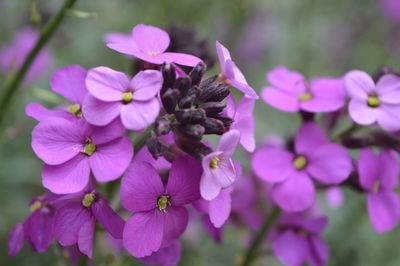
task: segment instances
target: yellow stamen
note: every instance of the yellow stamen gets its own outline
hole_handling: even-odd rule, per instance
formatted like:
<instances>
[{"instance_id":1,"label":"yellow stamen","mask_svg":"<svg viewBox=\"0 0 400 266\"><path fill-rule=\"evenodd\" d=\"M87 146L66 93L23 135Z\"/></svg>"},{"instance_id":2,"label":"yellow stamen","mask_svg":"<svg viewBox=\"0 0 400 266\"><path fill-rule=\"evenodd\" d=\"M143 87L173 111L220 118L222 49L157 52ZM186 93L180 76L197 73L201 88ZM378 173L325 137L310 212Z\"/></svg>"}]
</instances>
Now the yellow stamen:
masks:
<instances>
[{"instance_id":1,"label":"yellow stamen","mask_svg":"<svg viewBox=\"0 0 400 266\"><path fill-rule=\"evenodd\" d=\"M312 99L312 94L308 92L307 93L303 93L298 96L298 100L301 101L307 101Z\"/></svg>"},{"instance_id":2,"label":"yellow stamen","mask_svg":"<svg viewBox=\"0 0 400 266\"><path fill-rule=\"evenodd\" d=\"M82 201L82 205L86 207L90 207L93 203L95 199L95 195L93 193L89 193L85 195Z\"/></svg>"},{"instance_id":3,"label":"yellow stamen","mask_svg":"<svg viewBox=\"0 0 400 266\"><path fill-rule=\"evenodd\" d=\"M215 157L211 159L210 164L210 168L214 169L218 167L218 162L219 164L220 159L219 157Z\"/></svg>"},{"instance_id":4,"label":"yellow stamen","mask_svg":"<svg viewBox=\"0 0 400 266\"><path fill-rule=\"evenodd\" d=\"M298 170L301 170L305 168L307 164L307 159L303 156L298 156L298 158L297 156L293 162L294 167Z\"/></svg>"},{"instance_id":5,"label":"yellow stamen","mask_svg":"<svg viewBox=\"0 0 400 266\"><path fill-rule=\"evenodd\" d=\"M160 211L166 212L166 208L171 205L170 201L169 200L169 196L163 195L162 196L158 198L157 202L157 206Z\"/></svg>"},{"instance_id":6,"label":"yellow stamen","mask_svg":"<svg viewBox=\"0 0 400 266\"><path fill-rule=\"evenodd\" d=\"M125 92L127 93L123 93L122 97L124 102L126 103L130 103L132 101L133 95L131 92Z\"/></svg>"},{"instance_id":7,"label":"yellow stamen","mask_svg":"<svg viewBox=\"0 0 400 266\"><path fill-rule=\"evenodd\" d=\"M30 205L30 208L29 208L31 212L33 212L39 209L43 206L41 202L39 201L35 201L34 203Z\"/></svg>"},{"instance_id":8,"label":"yellow stamen","mask_svg":"<svg viewBox=\"0 0 400 266\"><path fill-rule=\"evenodd\" d=\"M154 52L148 52L148 55L154 56L159 54L160 53Z\"/></svg>"},{"instance_id":9,"label":"yellow stamen","mask_svg":"<svg viewBox=\"0 0 400 266\"><path fill-rule=\"evenodd\" d=\"M82 117L81 106L78 104L73 104L68 107L68 112L72 114L77 117Z\"/></svg>"},{"instance_id":10,"label":"yellow stamen","mask_svg":"<svg viewBox=\"0 0 400 266\"><path fill-rule=\"evenodd\" d=\"M83 153L87 154L85 155L91 156L96 150L96 145L92 143L89 143L85 145L83 151Z\"/></svg>"},{"instance_id":11,"label":"yellow stamen","mask_svg":"<svg viewBox=\"0 0 400 266\"><path fill-rule=\"evenodd\" d=\"M378 97L374 96L369 96L367 100L367 103L369 107L378 107L380 104L380 99Z\"/></svg>"},{"instance_id":12,"label":"yellow stamen","mask_svg":"<svg viewBox=\"0 0 400 266\"><path fill-rule=\"evenodd\" d=\"M374 194L378 192L380 187L380 181L375 181L375 183L373 185L372 191Z\"/></svg>"}]
</instances>

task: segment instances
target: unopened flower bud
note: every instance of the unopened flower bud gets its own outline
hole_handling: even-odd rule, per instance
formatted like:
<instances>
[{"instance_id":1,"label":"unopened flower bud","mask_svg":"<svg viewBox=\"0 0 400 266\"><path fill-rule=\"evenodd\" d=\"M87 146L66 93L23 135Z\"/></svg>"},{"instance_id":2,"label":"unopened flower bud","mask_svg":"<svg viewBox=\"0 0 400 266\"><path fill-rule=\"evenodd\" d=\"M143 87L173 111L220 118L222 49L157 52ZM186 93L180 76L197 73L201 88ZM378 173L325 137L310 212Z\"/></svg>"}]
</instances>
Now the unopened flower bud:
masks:
<instances>
[{"instance_id":1,"label":"unopened flower bud","mask_svg":"<svg viewBox=\"0 0 400 266\"><path fill-rule=\"evenodd\" d=\"M191 81L190 77L186 76L181 76L176 80L175 85L174 87L179 90L182 96L186 96L188 91L191 86Z\"/></svg>"},{"instance_id":2,"label":"unopened flower bud","mask_svg":"<svg viewBox=\"0 0 400 266\"><path fill-rule=\"evenodd\" d=\"M190 79L191 77L192 82L192 86L195 85L199 85L207 69L207 66L202 62L200 62L193 68L189 74Z\"/></svg>"},{"instance_id":3,"label":"unopened flower bud","mask_svg":"<svg viewBox=\"0 0 400 266\"><path fill-rule=\"evenodd\" d=\"M182 124L195 124L200 123L200 124L204 122L206 118L206 114L204 110L200 109L182 109L184 110L179 110L174 113L177 120Z\"/></svg>"},{"instance_id":4,"label":"unopened flower bud","mask_svg":"<svg viewBox=\"0 0 400 266\"><path fill-rule=\"evenodd\" d=\"M147 147L153 158L157 160L157 159L163 155L164 147L158 140L156 137L151 137L146 140L146 143Z\"/></svg>"},{"instance_id":5,"label":"unopened flower bud","mask_svg":"<svg viewBox=\"0 0 400 266\"><path fill-rule=\"evenodd\" d=\"M171 124L170 120L167 119L163 117L158 119L157 119L155 123L155 132L157 136L164 135L168 134L170 132L171 128Z\"/></svg>"},{"instance_id":6,"label":"unopened flower bud","mask_svg":"<svg viewBox=\"0 0 400 266\"><path fill-rule=\"evenodd\" d=\"M191 96L186 96L182 98L179 102L179 108L183 109L186 108L190 108L196 99L196 95L189 95Z\"/></svg>"},{"instance_id":7,"label":"unopened flower bud","mask_svg":"<svg viewBox=\"0 0 400 266\"><path fill-rule=\"evenodd\" d=\"M167 113L173 113L178 102L178 100L180 96L180 92L176 89L168 89L161 98L163 105L164 108Z\"/></svg>"},{"instance_id":8,"label":"unopened flower bud","mask_svg":"<svg viewBox=\"0 0 400 266\"><path fill-rule=\"evenodd\" d=\"M209 102L211 101L216 102L220 102L226 98L229 94L230 93L229 88L229 86L223 83L214 83L207 87L203 87L201 93L199 97L199 100L203 102Z\"/></svg>"},{"instance_id":9,"label":"unopened flower bud","mask_svg":"<svg viewBox=\"0 0 400 266\"><path fill-rule=\"evenodd\" d=\"M224 125L226 129L229 129L234 120L231 118L223 114L219 113L220 114L212 115L212 117L217 119L221 121Z\"/></svg>"},{"instance_id":10,"label":"unopened flower bud","mask_svg":"<svg viewBox=\"0 0 400 266\"><path fill-rule=\"evenodd\" d=\"M205 128L202 125L198 124L189 124L187 125L182 125L178 127L179 131L184 135L187 137L197 140L201 140L201 139L205 132Z\"/></svg>"},{"instance_id":11,"label":"unopened flower bud","mask_svg":"<svg viewBox=\"0 0 400 266\"><path fill-rule=\"evenodd\" d=\"M207 115L212 115L220 113L226 106L227 105L221 102L205 102L207 103L200 104L199 108L200 108L204 109Z\"/></svg>"},{"instance_id":12,"label":"unopened flower bud","mask_svg":"<svg viewBox=\"0 0 400 266\"><path fill-rule=\"evenodd\" d=\"M167 63L162 65L161 70L163 78L163 85L161 93L162 96L168 88L172 88L174 85L176 77L175 67L171 64Z\"/></svg>"},{"instance_id":13,"label":"unopened flower bud","mask_svg":"<svg viewBox=\"0 0 400 266\"><path fill-rule=\"evenodd\" d=\"M226 129L223 122L217 119L213 118L207 118L203 124L203 125L205 129L205 134L213 134L222 135L224 132L225 134Z\"/></svg>"}]
</instances>

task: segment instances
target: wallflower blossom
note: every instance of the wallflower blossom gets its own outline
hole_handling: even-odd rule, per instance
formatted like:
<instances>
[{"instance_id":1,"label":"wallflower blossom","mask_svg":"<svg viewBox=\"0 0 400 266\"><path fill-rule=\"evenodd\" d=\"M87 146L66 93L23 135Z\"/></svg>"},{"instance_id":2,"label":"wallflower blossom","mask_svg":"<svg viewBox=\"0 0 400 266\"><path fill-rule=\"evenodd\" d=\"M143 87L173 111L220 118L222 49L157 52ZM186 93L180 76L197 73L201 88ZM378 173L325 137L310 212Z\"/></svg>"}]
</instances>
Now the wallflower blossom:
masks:
<instances>
[{"instance_id":1,"label":"wallflower blossom","mask_svg":"<svg viewBox=\"0 0 400 266\"><path fill-rule=\"evenodd\" d=\"M172 63L188 66L195 66L202 60L192 55L172 52L165 52L170 43L170 38L167 32L154 26L139 24L133 28L131 35L131 39L121 34L114 34L106 36L106 40L111 41L106 45L112 49L122 53L134 56L144 61L155 64Z\"/></svg>"},{"instance_id":2,"label":"wallflower blossom","mask_svg":"<svg viewBox=\"0 0 400 266\"><path fill-rule=\"evenodd\" d=\"M400 219L400 199L395 190L398 185L398 178L400 171L399 167L398 154L392 150L382 150L379 155L375 155L371 148L364 148L361 151L357 168L360 180L360 184L367 194L367 203L369 216L373 227L379 234L391 230L396 226Z\"/></svg>"},{"instance_id":3,"label":"wallflower blossom","mask_svg":"<svg viewBox=\"0 0 400 266\"><path fill-rule=\"evenodd\" d=\"M121 187L121 201L124 207L135 214L127 220L123 235L123 243L125 248L135 257L144 257L169 246L181 236L187 227L189 217L185 205L192 203L200 198L199 189L201 170L200 164L194 159L188 156L178 157L172 164L169 174L168 183L164 186L160 177L155 168L149 164L144 162L133 162L122 180Z\"/></svg>"},{"instance_id":4,"label":"wallflower blossom","mask_svg":"<svg viewBox=\"0 0 400 266\"><path fill-rule=\"evenodd\" d=\"M282 208L287 211L302 211L310 207L314 201L315 193L315 188L311 178L325 184L338 184L345 180L349 175L352 169L351 158L347 150L337 144L328 141L321 130L315 123L309 122L300 127L296 135L294 142L295 150L295 154L280 148L266 147L261 149L255 153L252 159L252 168L257 176L266 181L274 184L271 191L273 200Z\"/></svg>"},{"instance_id":5,"label":"wallflower blossom","mask_svg":"<svg viewBox=\"0 0 400 266\"><path fill-rule=\"evenodd\" d=\"M37 156L45 162L42 174L43 185L54 193L60 194L80 192L88 183L91 172L98 182L106 182L117 179L126 169L133 155L133 150L131 141L127 136L122 136L124 129L118 120L104 127L100 127L92 126L82 119L69 120L62 118L52 117L41 122L33 129L32 136L32 147Z\"/></svg>"},{"instance_id":6,"label":"wallflower blossom","mask_svg":"<svg viewBox=\"0 0 400 266\"><path fill-rule=\"evenodd\" d=\"M69 201L59 208L54 218L53 231L54 236L62 246L68 246L77 244L80 252L92 259L93 247L93 242L96 219L114 238L121 239L124 225L124 222L120 216L114 212L100 193L90 188L88 188L81 192L66 196L70 199L79 199L78 201L74 200Z\"/></svg>"},{"instance_id":7,"label":"wallflower blossom","mask_svg":"<svg viewBox=\"0 0 400 266\"><path fill-rule=\"evenodd\" d=\"M37 31L31 28L22 28L17 34L14 39L10 44L5 46L1 48L0 53L0 68L2 72L8 74L12 74L18 71L22 65L25 59L33 47L39 35ZM51 66L53 61L53 57L51 52L48 48L44 48L36 57L31 66L24 80L25 84L31 83L48 72Z\"/></svg>"},{"instance_id":8,"label":"wallflower blossom","mask_svg":"<svg viewBox=\"0 0 400 266\"><path fill-rule=\"evenodd\" d=\"M52 242L52 228L54 217L56 210L56 205L53 200L57 199L57 195L50 193L45 194L45 195L34 198L30 204L30 209L31 213L25 221L14 226L10 233L8 241L9 253L10 256L14 256L22 249L25 239L30 245L33 250L39 252L45 252Z\"/></svg>"},{"instance_id":9,"label":"wallflower blossom","mask_svg":"<svg viewBox=\"0 0 400 266\"><path fill-rule=\"evenodd\" d=\"M274 229L269 236L272 241L272 250L282 264L293 266L307 264L318 266L326 265L329 254L328 244L321 238L320 233L326 228L328 220L327 217L322 216L318 217L306 217L301 213L283 213Z\"/></svg>"},{"instance_id":10,"label":"wallflower blossom","mask_svg":"<svg viewBox=\"0 0 400 266\"><path fill-rule=\"evenodd\" d=\"M236 104L234 99L232 95L227 98L227 112L228 116L232 118L233 122L230 127L230 129L237 129L240 133L240 144L249 152L253 152L255 149L255 138L254 134L255 128L255 120L253 115L255 100L246 96L242 97L237 104Z\"/></svg>"},{"instance_id":11,"label":"wallflower blossom","mask_svg":"<svg viewBox=\"0 0 400 266\"><path fill-rule=\"evenodd\" d=\"M311 112L331 112L340 109L345 103L346 97L343 80L342 78L313 78L310 82L306 82L302 74L297 72L291 71L286 68L281 66L274 69L266 74L266 79L270 82L271 86L264 88L261 93L264 101L273 107L286 112L297 112L301 110Z\"/></svg>"},{"instance_id":12,"label":"wallflower blossom","mask_svg":"<svg viewBox=\"0 0 400 266\"><path fill-rule=\"evenodd\" d=\"M108 124L119 116L124 126L128 129L137 130L141 130L154 122L160 111L160 103L156 96L161 88L162 82L162 76L160 72L155 70L149 70L141 71L130 80L124 73L116 71L106 67L97 67L88 71L86 82L89 94L85 97L82 110L86 120L90 123L99 126L103 126Z\"/></svg>"},{"instance_id":13,"label":"wallflower blossom","mask_svg":"<svg viewBox=\"0 0 400 266\"><path fill-rule=\"evenodd\" d=\"M81 111L83 100L87 93L87 89L85 83L85 79L87 74L87 70L77 65L69 65L56 70L50 80L51 89L56 93L68 99L71 103L69 106L59 108L54 110L50 110L37 103L31 103L27 105L25 111L27 115L39 121L42 121L50 117L61 117L69 119L74 118L82 118L82 113Z\"/></svg>"},{"instance_id":14,"label":"wallflower blossom","mask_svg":"<svg viewBox=\"0 0 400 266\"><path fill-rule=\"evenodd\" d=\"M380 0L379 3L385 15L390 19L396 22L400 22L400 2L397 0Z\"/></svg>"},{"instance_id":15,"label":"wallflower blossom","mask_svg":"<svg viewBox=\"0 0 400 266\"><path fill-rule=\"evenodd\" d=\"M200 192L203 199L208 200L213 200L218 196L221 190L230 186L235 181L237 174L233 163L231 157L235 151L240 139L240 133L236 130L230 130L221 136L217 151L210 153L203 158L202 163L203 173L201 177L200 188Z\"/></svg>"},{"instance_id":16,"label":"wallflower blossom","mask_svg":"<svg viewBox=\"0 0 400 266\"><path fill-rule=\"evenodd\" d=\"M172 266L177 266L181 258L182 252L182 250L181 245L179 241L174 241L172 244L167 247L163 248L162 248L156 252L154 252L149 256L139 258L139 261L147 265L151 265Z\"/></svg>"},{"instance_id":17,"label":"wallflower blossom","mask_svg":"<svg viewBox=\"0 0 400 266\"><path fill-rule=\"evenodd\" d=\"M259 97L253 89L248 84L243 74L232 60L230 53L227 48L217 41L216 42L216 48L219 60L221 71L219 78L222 81L235 88L239 90L243 93L250 98L254 99L258 99Z\"/></svg>"},{"instance_id":18,"label":"wallflower blossom","mask_svg":"<svg viewBox=\"0 0 400 266\"><path fill-rule=\"evenodd\" d=\"M345 75L345 80L346 88L351 98L349 105L349 114L353 121L362 125L371 125L377 122L384 130L392 132L400 129L400 77L393 74L387 74L381 77L376 84L370 76L366 72L358 70L354 70Z\"/></svg>"}]
</instances>

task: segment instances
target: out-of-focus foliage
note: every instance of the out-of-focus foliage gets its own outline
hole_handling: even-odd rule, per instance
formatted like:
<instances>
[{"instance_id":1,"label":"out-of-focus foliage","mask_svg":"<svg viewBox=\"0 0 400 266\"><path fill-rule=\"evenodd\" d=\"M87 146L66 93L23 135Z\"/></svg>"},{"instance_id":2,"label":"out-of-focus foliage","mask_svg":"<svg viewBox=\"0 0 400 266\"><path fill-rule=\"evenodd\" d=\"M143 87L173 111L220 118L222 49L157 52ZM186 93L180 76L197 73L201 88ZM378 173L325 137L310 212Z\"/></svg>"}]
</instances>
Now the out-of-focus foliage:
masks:
<instances>
[{"instance_id":1,"label":"out-of-focus foliage","mask_svg":"<svg viewBox=\"0 0 400 266\"><path fill-rule=\"evenodd\" d=\"M181 24L195 28L199 36L208 38L212 51L216 38L231 49L236 62L246 75L250 84L258 91L265 85L265 72L278 65L283 65L303 73L307 76L340 76L350 69L362 69L372 73L383 64L397 68L400 62L400 24L396 24L385 17L377 0L219 0L78 0L77 9L97 13L97 20L68 18L49 44L55 54L55 65L44 79L28 87L22 88L7 112L6 127L1 129L0 162L0 265L55 265L56 247L50 248L46 254L33 253L26 245L21 254L14 258L7 257L6 240L10 228L29 214L28 204L31 198L43 192L40 176L41 163L34 155L30 147L30 133L35 122L24 115L24 105L31 101L39 101L50 106L58 99L47 95L49 88L48 79L55 68L70 64L79 64L86 68L102 65L129 72L132 63L126 57L107 48L102 39L104 33L112 31L129 32L134 25L142 23L167 28L172 24ZM400 257L396 248L400 242L400 227L385 235L377 235L370 226L363 196L346 190L346 200L343 207L333 210L323 205L330 217L329 229L324 233L331 250L330 265L400 265ZM197 234L195 228L190 228L186 234L182 265L231 265L241 257L241 245L248 240L246 232L237 230L228 225L226 229L225 243L218 247L199 229L203 236L196 240L190 236ZM267 133L275 133L287 136L293 132L299 122L296 115L279 112L268 107L260 100L256 106L256 135L259 142ZM30 24L30 1L0 0L0 45L8 43L19 29ZM54 13L63 1L41 0L39 4L39 11L44 21ZM95 255L105 265L131 265L136 262L132 257L115 261L105 253ZM271 254L266 253L262 260L269 265L278 264ZM0 87L8 77L1 76Z\"/></svg>"}]
</instances>

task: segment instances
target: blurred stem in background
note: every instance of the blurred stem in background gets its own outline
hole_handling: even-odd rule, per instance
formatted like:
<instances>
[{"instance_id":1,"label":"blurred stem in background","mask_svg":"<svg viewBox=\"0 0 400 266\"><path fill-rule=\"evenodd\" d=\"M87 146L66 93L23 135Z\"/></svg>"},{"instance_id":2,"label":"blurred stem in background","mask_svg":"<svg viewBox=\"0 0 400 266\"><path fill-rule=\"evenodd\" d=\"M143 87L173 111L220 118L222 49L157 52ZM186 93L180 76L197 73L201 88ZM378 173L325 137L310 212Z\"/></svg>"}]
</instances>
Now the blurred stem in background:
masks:
<instances>
[{"instance_id":1,"label":"blurred stem in background","mask_svg":"<svg viewBox=\"0 0 400 266\"><path fill-rule=\"evenodd\" d=\"M51 20L47 23L41 31L38 39L35 44L35 45L25 59L21 67L12 79L5 85L4 92L0 101L0 125L2 124L6 114L6 110L16 92L33 62L36 57L42 49L52 36L61 23L70 8L75 4L77 0L65 0L64 4Z\"/></svg>"}]
</instances>

